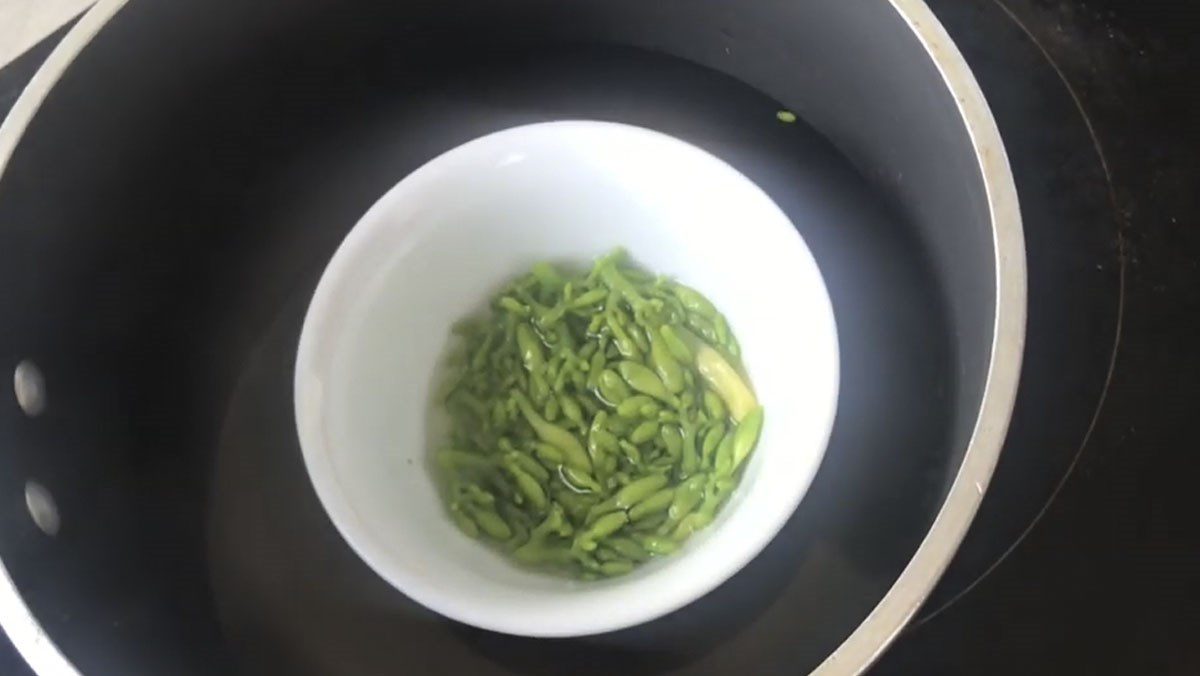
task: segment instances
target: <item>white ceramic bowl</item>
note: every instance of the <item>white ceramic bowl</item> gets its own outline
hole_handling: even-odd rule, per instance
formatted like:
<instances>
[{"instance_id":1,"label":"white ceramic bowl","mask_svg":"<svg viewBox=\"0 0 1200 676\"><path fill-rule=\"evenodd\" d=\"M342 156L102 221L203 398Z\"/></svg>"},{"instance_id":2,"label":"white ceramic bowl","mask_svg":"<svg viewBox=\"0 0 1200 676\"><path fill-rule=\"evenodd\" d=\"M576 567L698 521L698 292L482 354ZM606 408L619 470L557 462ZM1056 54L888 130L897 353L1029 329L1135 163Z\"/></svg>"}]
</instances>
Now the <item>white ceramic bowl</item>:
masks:
<instances>
[{"instance_id":1,"label":"white ceramic bowl","mask_svg":"<svg viewBox=\"0 0 1200 676\"><path fill-rule=\"evenodd\" d=\"M295 413L305 462L319 498L347 542L377 573L415 601L452 619L487 629L528 636L571 636L615 630L654 619L699 598L738 571L772 539L796 508L820 464L833 423L838 389L838 350L834 319L825 286L811 254L785 214L747 178L717 158L677 139L632 126L594 122L555 122L518 127L477 139L439 156L403 179L364 215L331 259L311 302L301 336L295 374ZM434 434L429 402L453 322L476 310L503 283L541 260L587 262L619 245L652 271L671 275L705 293L726 314L743 347L745 366L766 413L763 433L740 486L714 523L673 556L655 560L624 577L598 582L576 582L518 568L496 552L460 533L446 515L425 462Z\"/></svg>"}]
</instances>

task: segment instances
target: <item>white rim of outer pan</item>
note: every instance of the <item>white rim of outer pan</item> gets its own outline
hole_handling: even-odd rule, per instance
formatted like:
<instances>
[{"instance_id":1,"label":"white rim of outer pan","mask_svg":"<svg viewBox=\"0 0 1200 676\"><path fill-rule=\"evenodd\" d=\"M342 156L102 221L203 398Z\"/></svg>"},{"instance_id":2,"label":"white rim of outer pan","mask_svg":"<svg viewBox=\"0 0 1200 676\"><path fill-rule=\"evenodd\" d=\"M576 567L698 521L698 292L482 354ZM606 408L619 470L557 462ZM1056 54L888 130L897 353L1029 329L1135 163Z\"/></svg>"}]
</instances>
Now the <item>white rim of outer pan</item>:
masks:
<instances>
[{"instance_id":1,"label":"white rim of outer pan","mask_svg":"<svg viewBox=\"0 0 1200 676\"><path fill-rule=\"evenodd\" d=\"M948 494L921 545L887 594L850 636L812 673L824 676L859 674L874 662L923 603L954 555L976 512L1001 451L1015 399L1025 339L1026 305L1026 274L1024 239L1016 189L998 128L978 84L955 44L923 0L889 0L925 48L955 98L980 165L990 210L994 240L996 308L991 359L979 416L960 468ZM20 139L50 90L86 45L129 0L100 0L72 27L35 74L0 127L0 179ZM42 676L79 673L48 636L24 602L7 571L0 560L0 625L35 672Z\"/></svg>"}]
</instances>

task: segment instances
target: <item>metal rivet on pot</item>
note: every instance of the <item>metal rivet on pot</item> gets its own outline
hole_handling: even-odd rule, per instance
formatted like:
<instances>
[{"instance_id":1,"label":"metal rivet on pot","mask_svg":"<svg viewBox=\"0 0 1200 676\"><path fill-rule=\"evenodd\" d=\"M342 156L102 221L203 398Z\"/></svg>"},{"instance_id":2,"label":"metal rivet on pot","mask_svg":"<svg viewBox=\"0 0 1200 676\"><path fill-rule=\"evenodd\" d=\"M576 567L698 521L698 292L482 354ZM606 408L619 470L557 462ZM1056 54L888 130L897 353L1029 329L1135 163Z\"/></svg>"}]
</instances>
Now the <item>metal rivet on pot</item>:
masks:
<instances>
[{"instance_id":1,"label":"metal rivet on pot","mask_svg":"<svg viewBox=\"0 0 1200 676\"><path fill-rule=\"evenodd\" d=\"M61 524L59 512L52 496L46 488L35 481L30 480L25 483L25 499L27 508L36 526L46 534L52 536L56 535L59 530Z\"/></svg>"},{"instance_id":2,"label":"metal rivet on pot","mask_svg":"<svg viewBox=\"0 0 1200 676\"><path fill-rule=\"evenodd\" d=\"M31 360L24 360L19 363L14 371L13 382L17 402L21 409L30 417L37 416L44 410L46 402L45 383L40 369Z\"/></svg>"}]
</instances>

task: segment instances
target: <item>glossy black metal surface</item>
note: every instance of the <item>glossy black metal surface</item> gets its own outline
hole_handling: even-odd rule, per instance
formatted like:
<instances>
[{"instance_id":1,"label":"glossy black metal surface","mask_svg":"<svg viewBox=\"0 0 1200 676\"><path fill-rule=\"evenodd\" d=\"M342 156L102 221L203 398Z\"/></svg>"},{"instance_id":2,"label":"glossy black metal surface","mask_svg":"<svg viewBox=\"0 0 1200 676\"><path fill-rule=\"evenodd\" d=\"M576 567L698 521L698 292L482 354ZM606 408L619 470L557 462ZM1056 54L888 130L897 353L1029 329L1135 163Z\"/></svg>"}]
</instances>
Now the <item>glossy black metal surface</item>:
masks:
<instances>
[{"instance_id":1,"label":"glossy black metal surface","mask_svg":"<svg viewBox=\"0 0 1200 676\"><path fill-rule=\"evenodd\" d=\"M1186 176L1200 178L1195 162L1182 157L1190 146L1188 88L1166 70L1187 56L1180 34L1187 19L1151 3L1005 1L1012 14L991 0L930 2L969 60L989 97L1009 149L1021 194L1030 251L1030 347L1013 433L980 516L955 563L914 626L880 663L878 673L1035 673L1160 674L1195 673L1200 655L1185 639L1200 631L1200 617L1186 602L1197 593L1200 541L1195 527L1184 523L1190 489L1191 406L1197 399L1195 345L1200 244L1194 236L1195 204ZM260 508L258 518L226 519L227 534L275 547L277 569L257 573L278 578L271 592L282 599L315 576L343 580L342 597L376 600L376 609L437 651L459 651L464 665L502 665L513 673L550 673L570 656L542 646L521 648L481 633L420 633L431 619L395 598L382 582L357 575L360 565L329 528L317 533L289 533L287 515ZM285 309L256 318L262 334L240 339L250 355L233 391L218 444L229 486L269 474L285 492L249 496L268 505L287 499L317 519L320 507L304 493L303 467L277 447L278 433L256 438L250 430L290 430L290 408L256 406L290 371L286 334L303 310L280 288L272 302ZM733 594L721 597L722 609L757 618L741 631L759 639L729 644L722 666L731 671L763 658L764 636L789 641L797 609L806 602L785 590L774 603ZM622 644L601 643L598 666L652 673L687 661L684 656L641 647L672 644L654 634ZM1107 379L1117 327L1121 263L1130 261L1124 343L1111 389ZM393 633L369 621L345 627L350 640L389 640ZM1016 543L1058 490L1070 467L1075 471L1026 540ZM679 631L711 639L712 623L676 623ZM1081 443L1105 392L1108 399L1088 444ZM262 464L250 464L245 450L278 449ZM19 82L30 68L0 70L0 83ZM336 615L342 607L335 594L316 608ZM297 606L292 628L303 636L305 607ZM16 658L0 655L0 672L16 673ZM317 552L313 567L295 563L299 555ZM1097 142L1114 181L1107 180ZM992 566L1015 545L1004 565ZM17 505L10 519L25 517ZM30 540L41 535L26 525Z\"/></svg>"},{"instance_id":2,"label":"glossy black metal surface","mask_svg":"<svg viewBox=\"0 0 1200 676\"><path fill-rule=\"evenodd\" d=\"M887 5L830 5L827 28L861 26L882 56L908 54L885 83L866 61L848 60L840 80L797 70L805 51L779 56L780 24L815 31L798 6L748 5L728 17L718 4L578 4L600 21L590 25L539 2L513 4L494 16L449 17L438 4L363 11L318 3L286 16L267 0L211 10L211 3L131 3L49 96L0 185L0 220L14 245L0 249L0 270L37 293L7 295L4 316L29 318L4 335L0 354L34 360L43 368L53 404L35 421L4 409L20 461L0 482L0 496L18 496L27 476L44 483L58 499L64 529L50 540L22 521L23 537L0 540L8 570L56 643L84 672L257 673L375 673L415 662L434 672L716 673L814 668L867 616L916 550L957 467L975 416L990 339L991 265L985 206L967 136L931 62ZM665 619L613 635L540 643L467 629L422 611L382 582L342 544L314 499L300 462L291 415L291 362L303 309L326 259L358 216L398 179L445 149L489 131L531 121L564 118L612 119L660 129L706 148L748 174L790 214L821 264L835 306L843 360L839 417L823 467L802 507L767 550L720 590ZM844 148L870 172L863 178L827 140L806 125L779 122L781 107L825 118ZM892 92L890 110L850 105L858 94L839 85L858 77L865 88ZM774 99L730 76L738 72L779 93ZM726 73L665 55L670 50L720 65ZM887 145L887 125L904 127Z\"/></svg>"}]
</instances>

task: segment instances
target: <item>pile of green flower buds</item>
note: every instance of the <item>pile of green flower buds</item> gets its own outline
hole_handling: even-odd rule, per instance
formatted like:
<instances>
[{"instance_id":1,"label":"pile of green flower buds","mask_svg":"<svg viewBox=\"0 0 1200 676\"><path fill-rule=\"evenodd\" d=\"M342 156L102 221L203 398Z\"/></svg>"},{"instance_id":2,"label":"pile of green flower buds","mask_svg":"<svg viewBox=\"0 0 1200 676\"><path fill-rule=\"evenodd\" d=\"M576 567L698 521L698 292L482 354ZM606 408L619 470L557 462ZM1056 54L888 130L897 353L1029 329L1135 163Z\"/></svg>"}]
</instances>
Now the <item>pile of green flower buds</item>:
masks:
<instances>
[{"instance_id":1,"label":"pile of green flower buds","mask_svg":"<svg viewBox=\"0 0 1200 676\"><path fill-rule=\"evenodd\" d=\"M702 294L669 279L654 276L628 264L621 250L600 258L589 271L570 272L542 262L497 294L484 316L468 318L454 328L461 340L452 354L443 396L452 423L448 441L434 450L434 467L452 518L466 535L490 539L524 564L588 579L626 574L651 557L670 554L693 533L711 523L736 486L762 429L763 411L739 368L740 348L724 317Z\"/></svg>"}]
</instances>

